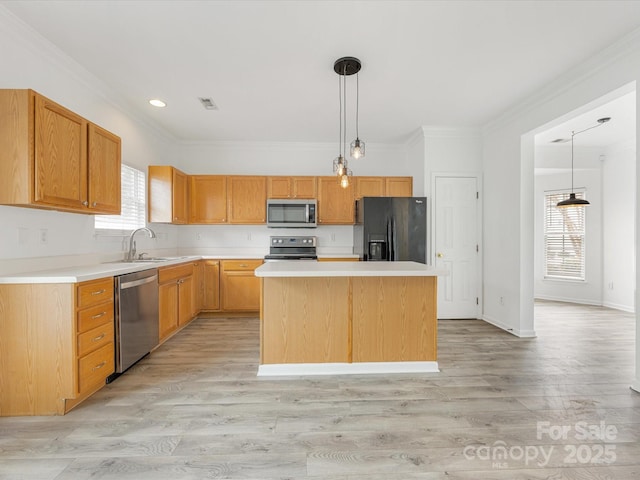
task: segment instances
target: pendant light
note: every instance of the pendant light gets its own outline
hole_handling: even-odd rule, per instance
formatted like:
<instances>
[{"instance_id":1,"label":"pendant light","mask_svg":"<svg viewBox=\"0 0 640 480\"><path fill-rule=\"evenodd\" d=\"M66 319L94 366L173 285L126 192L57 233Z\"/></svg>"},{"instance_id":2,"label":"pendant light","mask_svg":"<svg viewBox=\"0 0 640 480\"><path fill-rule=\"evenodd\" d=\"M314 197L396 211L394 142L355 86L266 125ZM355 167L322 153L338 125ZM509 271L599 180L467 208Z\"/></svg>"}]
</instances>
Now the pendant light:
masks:
<instances>
[{"instance_id":1,"label":"pendant light","mask_svg":"<svg viewBox=\"0 0 640 480\"><path fill-rule=\"evenodd\" d=\"M361 158L365 156L365 143L359 139L359 73L356 73L356 139L350 143L350 153L351 157L357 159Z\"/></svg>"},{"instance_id":2,"label":"pendant light","mask_svg":"<svg viewBox=\"0 0 640 480\"><path fill-rule=\"evenodd\" d=\"M604 117L597 120L597 124L577 132L572 131L571 136L571 192L569 198L558 202L556 206L561 208L572 207L582 207L590 205L590 202L584 199L577 199L574 190L574 137L579 134L598 127L611 120L611 117Z\"/></svg>"},{"instance_id":3,"label":"pendant light","mask_svg":"<svg viewBox=\"0 0 640 480\"><path fill-rule=\"evenodd\" d=\"M339 178L340 185L344 188L348 187L350 183L349 177L352 177L352 172L348 165L346 158L346 108L347 104L346 85L346 77L358 73L361 67L360 61L354 57L343 57L335 61L334 66L334 71L338 74L339 84L339 107L340 119L339 126L340 130L339 141L339 155L333 160L333 170ZM362 144L360 156L364 153L364 143L357 138L354 143ZM354 151L352 149L352 156Z\"/></svg>"}]
</instances>

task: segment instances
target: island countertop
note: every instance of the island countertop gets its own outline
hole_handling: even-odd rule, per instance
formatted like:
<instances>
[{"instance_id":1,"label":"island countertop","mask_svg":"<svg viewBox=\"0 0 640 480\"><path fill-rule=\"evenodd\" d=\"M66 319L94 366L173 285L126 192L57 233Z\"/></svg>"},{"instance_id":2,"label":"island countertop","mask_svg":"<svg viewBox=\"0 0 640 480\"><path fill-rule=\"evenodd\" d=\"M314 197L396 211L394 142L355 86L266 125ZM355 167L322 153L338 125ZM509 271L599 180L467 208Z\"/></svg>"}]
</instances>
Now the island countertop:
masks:
<instances>
[{"instance_id":1,"label":"island countertop","mask_svg":"<svg viewBox=\"0 0 640 480\"><path fill-rule=\"evenodd\" d=\"M408 261L388 262L324 262L298 261L289 261L267 262L255 270L255 276L264 278L275 277L378 277L383 276L394 277L425 277L447 275L446 270L415 262Z\"/></svg>"}]
</instances>

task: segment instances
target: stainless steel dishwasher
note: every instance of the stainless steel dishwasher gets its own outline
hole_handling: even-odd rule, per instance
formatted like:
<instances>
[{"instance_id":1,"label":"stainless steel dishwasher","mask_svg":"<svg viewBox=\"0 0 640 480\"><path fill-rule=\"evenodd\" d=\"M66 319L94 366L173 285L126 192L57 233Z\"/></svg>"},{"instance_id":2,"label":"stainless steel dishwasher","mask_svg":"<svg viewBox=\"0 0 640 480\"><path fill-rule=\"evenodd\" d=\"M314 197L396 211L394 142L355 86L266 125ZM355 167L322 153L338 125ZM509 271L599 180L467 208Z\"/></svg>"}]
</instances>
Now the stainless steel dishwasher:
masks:
<instances>
[{"instance_id":1,"label":"stainless steel dishwasher","mask_svg":"<svg viewBox=\"0 0 640 480\"><path fill-rule=\"evenodd\" d=\"M115 277L115 336L116 340L115 357L116 372L108 379L108 383L116 378L157 346L159 341L158 290L158 276L157 269L150 269Z\"/></svg>"}]
</instances>

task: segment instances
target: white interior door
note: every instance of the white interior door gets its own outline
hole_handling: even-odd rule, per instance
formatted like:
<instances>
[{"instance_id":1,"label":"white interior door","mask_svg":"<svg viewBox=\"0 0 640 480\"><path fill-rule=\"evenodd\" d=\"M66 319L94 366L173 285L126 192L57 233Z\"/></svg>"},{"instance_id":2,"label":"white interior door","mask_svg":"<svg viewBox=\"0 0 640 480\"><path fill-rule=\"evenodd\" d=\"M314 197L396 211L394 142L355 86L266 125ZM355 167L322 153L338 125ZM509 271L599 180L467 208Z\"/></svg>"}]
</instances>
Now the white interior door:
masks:
<instances>
[{"instance_id":1,"label":"white interior door","mask_svg":"<svg viewBox=\"0 0 640 480\"><path fill-rule=\"evenodd\" d=\"M478 318L479 284L478 280L479 262L478 220L478 190L476 177L443 177L435 177L434 211L435 215L435 266L447 269L450 275L438 277L438 318Z\"/></svg>"}]
</instances>

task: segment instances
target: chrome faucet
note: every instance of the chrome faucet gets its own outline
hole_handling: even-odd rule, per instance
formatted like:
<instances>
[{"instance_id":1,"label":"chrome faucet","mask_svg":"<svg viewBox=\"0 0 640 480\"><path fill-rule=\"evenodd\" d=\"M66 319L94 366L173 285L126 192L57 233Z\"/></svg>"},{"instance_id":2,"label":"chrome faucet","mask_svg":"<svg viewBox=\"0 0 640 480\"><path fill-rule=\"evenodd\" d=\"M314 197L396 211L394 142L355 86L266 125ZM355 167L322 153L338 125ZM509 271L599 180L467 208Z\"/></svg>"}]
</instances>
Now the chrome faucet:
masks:
<instances>
[{"instance_id":1,"label":"chrome faucet","mask_svg":"<svg viewBox=\"0 0 640 480\"><path fill-rule=\"evenodd\" d=\"M147 227L143 227L136 229L130 234L129 241L129 249L125 257L125 262L131 262L135 260L136 252L136 243L134 239L135 234L140 231L147 231L149 238L156 238L156 235L154 231Z\"/></svg>"}]
</instances>

